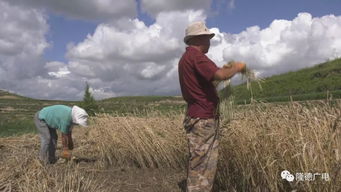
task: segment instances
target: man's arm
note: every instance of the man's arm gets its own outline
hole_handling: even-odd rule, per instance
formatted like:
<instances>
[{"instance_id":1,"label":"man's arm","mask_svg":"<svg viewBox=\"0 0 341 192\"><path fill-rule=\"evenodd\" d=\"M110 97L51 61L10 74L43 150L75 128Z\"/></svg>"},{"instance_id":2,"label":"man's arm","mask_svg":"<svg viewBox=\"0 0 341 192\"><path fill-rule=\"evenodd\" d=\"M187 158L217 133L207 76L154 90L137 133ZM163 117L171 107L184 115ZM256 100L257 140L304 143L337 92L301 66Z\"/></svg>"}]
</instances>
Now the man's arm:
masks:
<instances>
[{"instance_id":1,"label":"man's arm","mask_svg":"<svg viewBox=\"0 0 341 192\"><path fill-rule=\"evenodd\" d=\"M232 65L228 66L223 66L225 67L221 68L215 72L214 76L214 80L226 80L232 78L235 74L239 72L243 72L244 71L246 66L245 63L239 62L233 62Z\"/></svg>"},{"instance_id":2,"label":"man's arm","mask_svg":"<svg viewBox=\"0 0 341 192\"><path fill-rule=\"evenodd\" d=\"M62 141L63 149L61 155L62 158L69 160L71 159L71 150L73 150L73 147L72 134L70 131L68 134L62 133Z\"/></svg>"},{"instance_id":3,"label":"man's arm","mask_svg":"<svg viewBox=\"0 0 341 192\"><path fill-rule=\"evenodd\" d=\"M62 141L63 149L69 150L73 150L74 146L73 147L72 132L67 133L69 134L62 133Z\"/></svg>"}]
</instances>

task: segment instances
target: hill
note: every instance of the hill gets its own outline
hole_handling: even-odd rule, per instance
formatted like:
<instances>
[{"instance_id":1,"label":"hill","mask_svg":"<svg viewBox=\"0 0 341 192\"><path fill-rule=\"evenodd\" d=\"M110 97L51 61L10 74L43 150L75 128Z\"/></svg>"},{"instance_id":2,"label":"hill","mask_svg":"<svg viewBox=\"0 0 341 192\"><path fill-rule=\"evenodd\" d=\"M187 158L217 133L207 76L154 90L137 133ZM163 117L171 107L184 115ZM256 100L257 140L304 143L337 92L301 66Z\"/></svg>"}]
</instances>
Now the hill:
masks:
<instances>
[{"instance_id":1,"label":"hill","mask_svg":"<svg viewBox=\"0 0 341 192\"><path fill-rule=\"evenodd\" d=\"M71 106L74 105L79 105L81 101L69 101L47 100L39 100L26 97L0 90L0 137L31 132L35 132L35 127L32 119L33 119L34 114L42 108L49 105L62 104ZM166 96L133 96L129 97L119 97L106 99L97 101L98 106L101 113L113 113L122 116L134 113L136 115L144 115L152 111L158 111L161 113L173 111L179 111L183 110L185 104L182 97Z\"/></svg>"},{"instance_id":2,"label":"hill","mask_svg":"<svg viewBox=\"0 0 341 192\"><path fill-rule=\"evenodd\" d=\"M261 85L262 89L254 82L251 84L252 92L247 90L245 84L237 85L239 86L232 87L233 94L238 102L249 102L252 95L255 100L266 101L286 101L290 100L290 96L294 100L324 99L331 96L334 98L341 98L341 59L336 59L336 60L325 62L309 68L305 68L298 71L272 76L266 79Z\"/></svg>"},{"instance_id":3,"label":"hill","mask_svg":"<svg viewBox=\"0 0 341 192\"><path fill-rule=\"evenodd\" d=\"M26 97L25 97L12 93L2 90L0 90L0 99L2 100L6 99L13 100L20 100L31 99Z\"/></svg>"},{"instance_id":4,"label":"hill","mask_svg":"<svg viewBox=\"0 0 341 192\"><path fill-rule=\"evenodd\" d=\"M111 113L118 113L124 115L133 113L143 115L151 111L159 111L160 113L183 110L185 105L185 103L182 97L172 96L125 96L123 97L118 97L101 100L97 102L100 108L100 112Z\"/></svg>"},{"instance_id":5,"label":"hill","mask_svg":"<svg viewBox=\"0 0 341 192\"><path fill-rule=\"evenodd\" d=\"M0 136L7 136L17 134L21 134L26 133L35 132L35 129L33 121L33 117L35 113L43 107L50 105L59 104L72 105L78 102L59 101L47 100L38 100L22 96L15 94L2 90L0 90Z\"/></svg>"}]
</instances>

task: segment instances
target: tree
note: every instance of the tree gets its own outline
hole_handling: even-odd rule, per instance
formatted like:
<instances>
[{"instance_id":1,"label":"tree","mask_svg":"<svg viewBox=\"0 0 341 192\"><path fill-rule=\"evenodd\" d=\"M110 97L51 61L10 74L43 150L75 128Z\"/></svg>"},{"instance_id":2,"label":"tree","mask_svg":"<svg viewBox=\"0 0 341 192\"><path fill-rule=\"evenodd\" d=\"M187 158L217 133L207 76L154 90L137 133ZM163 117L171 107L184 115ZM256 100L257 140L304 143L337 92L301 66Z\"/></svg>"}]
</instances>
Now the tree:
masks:
<instances>
[{"instance_id":1,"label":"tree","mask_svg":"<svg viewBox=\"0 0 341 192\"><path fill-rule=\"evenodd\" d=\"M86 81L85 91L82 103L81 102L82 109L83 107L90 116L94 116L95 114L98 110L98 106L95 100L90 91L90 88L88 83Z\"/></svg>"}]
</instances>

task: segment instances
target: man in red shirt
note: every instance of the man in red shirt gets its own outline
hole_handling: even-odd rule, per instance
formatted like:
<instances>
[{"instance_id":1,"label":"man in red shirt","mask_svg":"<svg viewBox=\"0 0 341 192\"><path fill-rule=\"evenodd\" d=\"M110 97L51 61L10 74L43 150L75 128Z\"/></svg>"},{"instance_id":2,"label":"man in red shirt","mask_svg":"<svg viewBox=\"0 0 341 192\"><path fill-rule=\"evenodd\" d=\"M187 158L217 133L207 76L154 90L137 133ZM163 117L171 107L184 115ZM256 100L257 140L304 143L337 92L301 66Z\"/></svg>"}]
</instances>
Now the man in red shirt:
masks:
<instances>
[{"instance_id":1,"label":"man in red shirt","mask_svg":"<svg viewBox=\"0 0 341 192\"><path fill-rule=\"evenodd\" d=\"M190 157L189 158L187 174L187 192L208 192L212 190L217 167L218 155L218 107L219 100L216 89L212 82L215 80L225 80L230 78L237 73L245 70L245 64L240 62L234 62L231 67L226 67L220 68L204 54L208 52L210 45L210 39L214 36L205 25L203 22L196 22L189 25L186 30L186 34L184 41L188 46L179 63L178 67L180 84L183 97L187 103L187 108L186 117L184 121L184 125L188 141Z\"/></svg>"}]
</instances>

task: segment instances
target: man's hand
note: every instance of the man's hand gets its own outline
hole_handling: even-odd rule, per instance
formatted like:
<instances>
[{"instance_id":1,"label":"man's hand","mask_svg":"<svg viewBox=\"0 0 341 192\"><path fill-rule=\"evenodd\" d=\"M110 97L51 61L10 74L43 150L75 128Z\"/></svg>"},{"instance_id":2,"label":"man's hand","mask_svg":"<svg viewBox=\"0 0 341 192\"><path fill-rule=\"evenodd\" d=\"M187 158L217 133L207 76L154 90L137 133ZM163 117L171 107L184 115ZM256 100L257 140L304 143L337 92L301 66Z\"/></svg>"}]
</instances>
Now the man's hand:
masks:
<instances>
[{"instance_id":1,"label":"man's hand","mask_svg":"<svg viewBox=\"0 0 341 192\"><path fill-rule=\"evenodd\" d=\"M72 155L71 156L71 151L69 151L69 150L64 148L61 154L61 158L65 159L70 160Z\"/></svg>"},{"instance_id":2,"label":"man's hand","mask_svg":"<svg viewBox=\"0 0 341 192\"><path fill-rule=\"evenodd\" d=\"M246 69L246 64L242 62L238 62L232 61L233 62L229 62L229 63L224 65L223 67L226 68L232 68L230 67L236 68L237 71L241 73L244 73Z\"/></svg>"}]
</instances>

